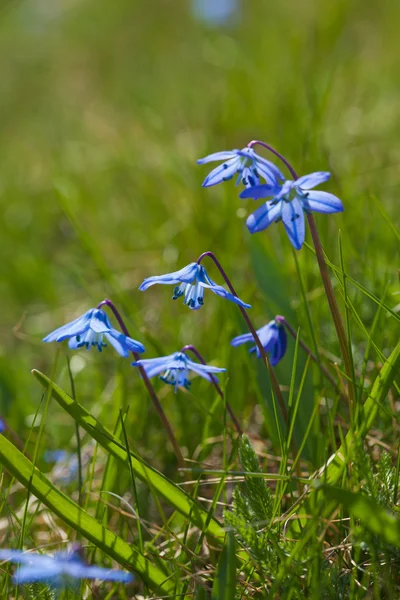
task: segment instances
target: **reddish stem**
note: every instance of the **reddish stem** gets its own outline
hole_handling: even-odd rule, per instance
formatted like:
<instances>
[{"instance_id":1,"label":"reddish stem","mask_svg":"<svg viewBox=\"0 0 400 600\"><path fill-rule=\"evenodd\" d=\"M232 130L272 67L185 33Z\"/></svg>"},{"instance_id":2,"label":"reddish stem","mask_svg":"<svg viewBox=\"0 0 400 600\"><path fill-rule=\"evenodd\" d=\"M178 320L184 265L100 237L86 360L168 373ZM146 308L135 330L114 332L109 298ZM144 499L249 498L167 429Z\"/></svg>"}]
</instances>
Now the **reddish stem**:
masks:
<instances>
[{"instance_id":1,"label":"reddish stem","mask_svg":"<svg viewBox=\"0 0 400 600\"><path fill-rule=\"evenodd\" d=\"M191 345L186 345L182 348L181 352L185 352L190 351L194 354L203 365L207 365L206 361L198 351L195 346ZM239 422L236 417L231 407L226 400L226 407L229 413L237 431L241 436L243 432ZM221 389L216 378L213 373L209 373L212 382L218 393L223 400L225 399L224 394Z\"/></svg>"},{"instance_id":2,"label":"reddish stem","mask_svg":"<svg viewBox=\"0 0 400 600\"><path fill-rule=\"evenodd\" d=\"M329 306L336 331L343 360L348 380L351 382L353 378L352 362L347 335L329 275L324 253L314 218L312 214L308 212L307 218L315 250L320 272ZM289 170L294 180L298 179L297 173L288 161L277 151L270 145L258 140L253 140L247 146L251 148L255 145L260 145L269 151L281 160ZM349 397L354 403L355 397L353 386L349 384Z\"/></svg>"},{"instance_id":3,"label":"reddish stem","mask_svg":"<svg viewBox=\"0 0 400 600\"><path fill-rule=\"evenodd\" d=\"M139 367L140 373L149 394L166 430L176 455L180 469L184 466L184 459L178 443L173 432L171 425L166 415L144 368L140 364ZM130 337L129 332L122 317L113 302L109 299L105 299L97 307L99 310L102 306L106 306L111 309L119 324L123 333L128 337ZM140 360L140 355L135 352L131 352L136 361Z\"/></svg>"},{"instance_id":4,"label":"reddish stem","mask_svg":"<svg viewBox=\"0 0 400 600\"><path fill-rule=\"evenodd\" d=\"M262 344L252 323L246 311L242 306L238 305L238 307L242 314L259 350L270 377L272 386L275 394L279 402L282 415L286 425L287 423L287 410L279 384L274 371L271 366ZM198 265L206 257L210 257L216 265L228 287L231 293L236 297L238 296L228 276L220 263L214 254L210 251L206 251L200 255L197 261Z\"/></svg>"}]
</instances>

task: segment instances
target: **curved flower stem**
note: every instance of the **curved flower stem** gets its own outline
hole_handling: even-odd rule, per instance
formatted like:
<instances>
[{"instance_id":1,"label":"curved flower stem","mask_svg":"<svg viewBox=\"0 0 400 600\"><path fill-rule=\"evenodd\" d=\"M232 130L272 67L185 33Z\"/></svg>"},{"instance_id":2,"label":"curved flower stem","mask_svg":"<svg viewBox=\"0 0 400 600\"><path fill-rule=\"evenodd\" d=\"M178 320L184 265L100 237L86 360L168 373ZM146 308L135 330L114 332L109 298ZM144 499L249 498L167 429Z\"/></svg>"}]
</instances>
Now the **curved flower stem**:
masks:
<instances>
[{"instance_id":1,"label":"curved flower stem","mask_svg":"<svg viewBox=\"0 0 400 600\"><path fill-rule=\"evenodd\" d=\"M207 364L202 356L198 351L195 346L191 345L186 345L182 348L181 352L185 352L189 351L193 353L203 365ZM226 400L226 407L228 411L238 433L242 435L243 431L238 420L237 419L231 407ZM213 384L221 398L225 400L224 394L221 389L215 376L211 373L209 373L211 379Z\"/></svg>"},{"instance_id":2,"label":"curved flower stem","mask_svg":"<svg viewBox=\"0 0 400 600\"><path fill-rule=\"evenodd\" d=\"M295 181L298 179L298 176L293 168L289 162L277 151L270 145L263 142L259 140L252 140L248 145L249 148L251 148L255 145L259 145L263 147L279 158L285 165L291 174Z\"/></svg>"},{"instance_id":3,"label":"curved flower stem","mask_svg":"<svg viewBox=\"0 0 400 600\"><path fill-rule=\"evenodd\" d=\"M275 373L271 366L262 344L252 323L246 311L242 306L238 305L239 310L240 310L253 337L260 353L269 375L274 392L278 400L283 418L286 425L287 425L287 410L279 384ZM219 261L211 251L208 251L201 254L197 261L198 265L206 257L210 257L216 265L227 285L231 293L236 297L238 296L230 280Z\"/></svg>"},{"instance_id":4,"label":"curved flower stem","mask_svg":"<svg viewBox=\"0 0 400 600\"><path fill-rule=\"evenodd\" d=\"M336 391L340 392L340 387L336 380L325 366L321 364L317 357L307 345L300 337L299 339L299 344L303 349L310 357L320 368L326 377L330 382ZM284 316L278 315L275 317L275 321L284 325L287 330L296 341L297 338L297 332L287 320Z\"/></svg>"},{"instance_id":5,"label":"curved flower stem","mask_svg":"<svg viewBox=\"0 0 400 600\"><path fill-rule=\"evenodd\" d=\"M153 387L143 367L139 366L140 373L149 394L164 426L167 432L169 438L172 445L178 461L178 465L181 469L184 465L184 459L178 443L173 432L171 425L165 413ZM113 302L109 299L105 299L96 307L99 309L103 306L107 306L111 309L119 324L124 335L129 337L129 332L122 317ZM131 352L136 361L140 360L140 355L135 352Z\"/></svg>"},{"instance_id":6,"label":"curved flower stem","mask_svg":"<svg viewBox=\"0 0 400 600\"><path fill-rule=\"evenodd\" d=\"M346 373L349 382L353 382L353 372L348 340L346 332L329 275L324 253L314 218L311 213L307 213L307 217L310 230L324 287L332 317L336 331L343 360ZM252 147L255 145L260 145L265 148L280 159L288 169L294 180L298 179L297 173L286 159L270 145L258 140L252 140L247 147ZM355 398L353 385L348 385L349 398L353 404Z\"/></svg>"}]
</instances>

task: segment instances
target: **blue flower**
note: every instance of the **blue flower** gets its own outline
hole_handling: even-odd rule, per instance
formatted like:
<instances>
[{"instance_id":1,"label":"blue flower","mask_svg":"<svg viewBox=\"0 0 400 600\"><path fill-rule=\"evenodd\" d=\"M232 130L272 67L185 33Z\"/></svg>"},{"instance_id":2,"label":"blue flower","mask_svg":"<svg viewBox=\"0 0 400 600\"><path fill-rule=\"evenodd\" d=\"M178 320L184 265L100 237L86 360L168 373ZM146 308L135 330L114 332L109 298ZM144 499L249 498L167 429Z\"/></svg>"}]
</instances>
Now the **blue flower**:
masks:
<instances>
[{"instance_id":1,"label":"blue flower","mask_svg":"<svg viewBox=\"0 0 400 600\"><path fill-rule=\"evenodd\" d=\"M233 302L244 308L249 308L252 306L245 303L237 297L227 291L221 286L217 285L208 275L205 268L200 264L193 262L182 269L178 271L168 274L146 278L140 286L139 290L144 291L154 284L171 284L177 286L174 288L173 299L175 300L184 295L184 302L190 309L197 310L204 304L204 289L209 289L217 295Z\"/></svg>"},{"instance_id":2,"label":"blue flower","mask_svg":"<svg viewBox=\"0 0 400 600\"><path fill-rule=\"evenodd\" d=\"M260 184L260 176L268 183L274 184L277 181L284 181L284 177L276 165L260 156L251 148L247 147L241 150L237 149L230 151L217 152L198 160L197 164L204 164L213 161L222 160L224 162L209 173L203 183L203 187L208 187L232 179L236 173L238 173L237 186L240 181L247 187L256 186Z\"/></svg>"},{"instance_id":3,"label":"blue flower","mask_svg":"<svg viewBox=\"0 0 400 600\"><path fill-rule=\"evenodd\" d=\"M189 371L192 371L211 382L212 380L210 373L225 372L226 368L218 368L213 366L205 365L192 361L182 352L177 352L168 356L151 359L142 359L131 364L136 367L140 366L143 367L148 378L164 373L159 378L166 383L174 386L176 392L179 386L189 389L191 384L189 380Z\"/></svg>"},{"instance_id":4,"label":"blue flower","mask_svg":"<svg viewBox=\"0 0 400 600\"><path fill-rule=\"evenodd\" d=\"M69 552L61 552L54 555L54 557L32 553L25 553L19 550L0 550L0 560L6 560L23 565L14 577L14 581L18 584L22 584L36 582L42 582L47 584L53 588L62 588L75 583L74 579L96 579L108 581L120 581L126 583L133 581L133 576L127 572L116 570L111 570L95 566L90 566L86 564L81 556L81 551L76 548Z\"/></svg>"},{"instance_id":5,"label":"blue flower","mask_svg":"<svg viewBox=\"0 0 400 600\"><path fill-rule=\"evenodd\" d=\"M287 346L287 338L284 326L277 324L274 319L267 324L256 331L262 345L266 353L270 353L270 362L272 366L275 366L285 354ZM254 342L254 338L252 334L248 333L236 337L231 341L231 345L235 347L247 342ZM256 345L249 350L250 353L256 352L259 359L261 355L257 346Z\"/></svg>"},{"instance_id":6,"label":"blue flower","mask_svg":"<svg viewBox=\"0 0 400 600\"><path fill-rule=\"evenodd\" d=\"M311 190L316 186L330 179L330 172L317 172L301 177L295 181L287 180L282 184L264 185L258 185L245 190L240 194L240 198L273 198L266 202L247 218L247 226L251 234L265 229L272 223L282 220L291 243L298 250L303 246L305 235L305 225L304 212L334 213L344 211L342 203L335 195L326 192Z\"/></svg>"},{"instance_id":7,"label":"blue flower","mask_svg":"<svg viewBox=\"0 0 400 600\"><path fill-rule=\"evenodd\" d=\"M4 421L0 417L0 434L3 433L6 429L6 425Z\"/></svg>"},{"instance_id":8,"label":"blue flower","mask_svg":"<svg viewBox=\"0 0 400 600\"><path fill-rule=\"evenodd\" d=\"M126 336L112 327L108 317L105 312L99 309L90 309L85 314L73 321L55 330L43 339L44 342L61 342L69 338L69 348L76 349L85 346L88 351L92 346L96 346L100 352L108 345L102 340L105 338L121 356L126 357L132 352L142 353L146 350L141 343Z\"/></svg>"}]
</instances>

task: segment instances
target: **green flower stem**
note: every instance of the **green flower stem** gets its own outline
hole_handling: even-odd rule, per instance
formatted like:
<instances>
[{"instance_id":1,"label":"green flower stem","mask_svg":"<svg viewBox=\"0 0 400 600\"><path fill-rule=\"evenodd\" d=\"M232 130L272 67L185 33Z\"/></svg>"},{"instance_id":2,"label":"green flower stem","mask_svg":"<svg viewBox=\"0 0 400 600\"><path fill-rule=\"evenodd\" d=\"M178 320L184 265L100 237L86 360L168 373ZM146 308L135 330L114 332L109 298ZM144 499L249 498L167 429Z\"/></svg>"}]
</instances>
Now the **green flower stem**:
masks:
<instances>
[{"instance_id":1,"label":"green flower stem","mask_svg":"<svg viewBox=\"0 0 400 600\"><path fill-rule=\"evenodd\" d=\"M336 391L340 392L340 387L338 383L329 371L325 366L321 364L317 357L307 345L300 337L299 339L299 345L310 357L319 367L326 377L330 382ZM278 315L274 318L276 322L281 323L295 340L297 339L297 335L296 331L284 316Z\"/></svg>"}]
</instances>

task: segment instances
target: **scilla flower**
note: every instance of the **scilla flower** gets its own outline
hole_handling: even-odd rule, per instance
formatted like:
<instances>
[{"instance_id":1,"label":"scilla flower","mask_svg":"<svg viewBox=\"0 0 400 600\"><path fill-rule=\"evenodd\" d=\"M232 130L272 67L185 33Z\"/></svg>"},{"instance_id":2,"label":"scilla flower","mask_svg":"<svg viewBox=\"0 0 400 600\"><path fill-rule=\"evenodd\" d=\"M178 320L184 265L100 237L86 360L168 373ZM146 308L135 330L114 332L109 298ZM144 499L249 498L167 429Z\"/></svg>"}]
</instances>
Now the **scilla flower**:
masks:
<instances>
[{"instance_id":1,"label":"scilla flower","mask_svg":"<svg viewBox=\"0 0 400 600\"><path fill-rule=\"evenodd\" d=\"M250 308L251 306L245 303L237 297L230 293L210 279L204 267L197 263L193 262L182 269L178 271L168 274L146 278L140 286L139 290L144 291L154 284L170 284L175 285L173 297L174 300L184 295L184 303L190 308L194 310L199 309L204 303L204 289L209 289L217 295L233 302L245 308Z\"/></svg>"},{"instance_id":2,"label":"scilla flower","mask_svg":"<svg viewBox=\"0 0 400 600\"><path fill-rule=\"evenodd\" d=\"M316 172L299 178L295 181L287 180L283 184L259 185L246 189L240 194L240 198L271 198L247 218L247 226L251 234L266 229L272 222L278 222L282 220L289 238L293 246L298 250L302 247L305 237L305 225L304 212L334 213L344 211L342 203L335 195L326 192L313 190L314 187L330 179L330 172Z\"/></svg>"},{"instance_id":3,"label":"scilla flower","mask_svg":"<svg viewBox=\"0 0 400 600\"><path fill-rule=\"evenodd\" d=\"M247 187L259 185L261 176L268 183L272 184L278 181L284 181L284 177L278 168L271 162L257 155L254 149L247 147L241 150L236 149L231 151L226 151L214 153L196 161L199 164L204 164L213 161L221 160L223 163L211 171L203 182L203 187L208 187L232 179L237 172L238 174L237 185L242 179L242 183Z\"/></svg>"},{"instance_id":4,"label":"scilla flower","mask_svg":"<svg viewBox=\"0 0 400 600\"><path fill-rule=\"evenodd\" d=\"M174 386L176 392L179 386L189 389L191 384L189 380L189 371L192 371L209 381L213 381L209 373L225 372L226 368L218 368L213 366L205 365L192 361L182 352L177 352L168 356L151 359L142 359L131 364L136 367L143 366L148 378L161 374L160 379L166 383Z\"/></svg>"},{"instance_id":5,"label":"scilla flower","mask_svg":"<svg viewBox=\"0 0 400 600\"><path fill-rule=\"evenodd\" d=\"M25 553L19 550L0 550L0 560L6 560L23 565L19 569L14 577L14 581L18 584L23 584L37 582L43 582L54 588L59 589L76 584L75 579L96 579L108 581L118 581L126 583L133 581L133 576L127 572L116 570L111 570L95 566L90 566L85 563L81 555L81 550L76 544L70 552L61 552L56 554L52 557L45 555L30 553Z\"/></svg>"},{"instance_id":6,"label":"scilla flower","mask_svg":"<svg viewBox=\"0 0 400 600\"><path fill-rule=\"evenodd\" d=\"M89 310L83 315L75 320L55 330L43 339L44 342L61 342L67 339L69 340L68 346L72 349L84 347L88 350L93 346L97 347L100 352L107 346L104 340L110 343L121 356L126 357L132 352L142 353L146 350L141 343L130 338L113 328L106 313L102 310L93 308Z\"/></svg>"},{"instance_id":7,"label":"scilla flower","mask_svg":"<svg viewBox=\"0 0 400 600\"><path fill-rule=\"evenodd\" d=\"M269 323L257 330L257 334L266 353L270 353L270 363L273 367L279 362L286 352L287 344L287 338L285 328L281 325L277 324L275 320L269 321ZM251 342L255 342L252 333L236 336L231 342L231 346L238 346L244 343ZM260 359L260 351L256 345L249 350L250 353L257 352L257 355Z\"/></svg>"}]
</instances>

